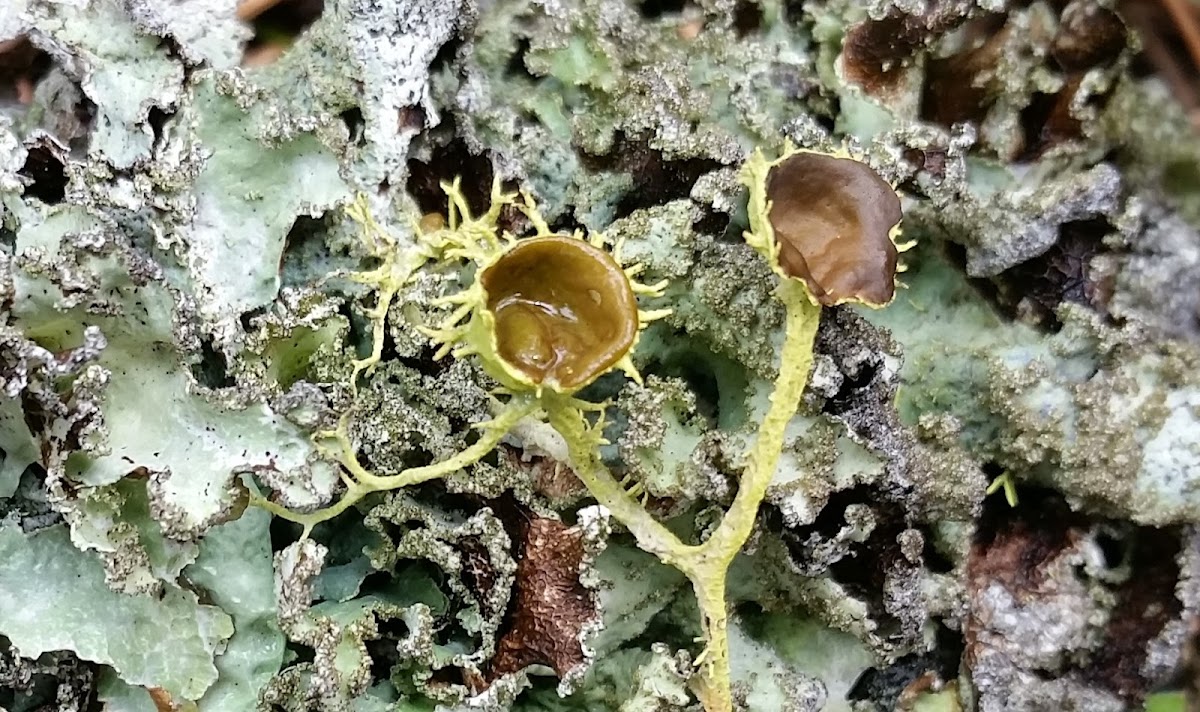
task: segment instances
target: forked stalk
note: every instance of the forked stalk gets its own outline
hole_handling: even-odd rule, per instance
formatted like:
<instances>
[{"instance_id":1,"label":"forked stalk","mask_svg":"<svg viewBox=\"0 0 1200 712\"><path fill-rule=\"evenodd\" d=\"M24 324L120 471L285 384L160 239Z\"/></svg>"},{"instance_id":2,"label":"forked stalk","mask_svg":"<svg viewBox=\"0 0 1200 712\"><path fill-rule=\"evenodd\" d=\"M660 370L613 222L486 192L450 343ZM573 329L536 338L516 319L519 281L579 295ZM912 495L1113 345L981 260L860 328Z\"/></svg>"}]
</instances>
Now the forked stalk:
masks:
<instances>
[{"instance_id":1,"label":"forked stalk","mask_svg":"<svg viewBox=\"0 0 1200 712\"><path fill-rule=\"evenodd\" d=\"M337 430L329 434L340 446L333 456L343 469L340 475L347 489L334 505L311 512L294 512L257 494L251 494L251 503L280 517L304 525L302 539L307 538L316 524L334 518L369 494L401 488L444 477L473 464L491 452L518 422L539 408L537 399L523 395L513 397L495 418L475 426L483 432L475 443L452 457L429 465L409 468L390 476L378 476L365 469L358 461L353 444L346 429L346 418L342 419Z\"/></svg>"},{"instance_id":2,"label":"forked stalk","mask_svg":"<svg viewBox=\"0 0 1200 712\"><path fill-rule=\"evenodd\" d=\"M602 442L598 425L589 427L573 399L550 399L545 405L550 424L565 438L576 474L601 504L634 535L639 547L689 576L702 614L706 646L697 662L702 671L694 690L708 712L730 712L733 708L729 657L726 585L729 566L751 533L761 503L772 480L781 454L786 427L798 408L812 363L814 342L820 317L820 306L813 302L800 282L784 281L779 285L779 296L786 308L786 329L780 368L767 412L750 451L735 500L712 535L700 545L687 545L667 529L618 483L600 460L598 447Z\"/></svg>"},{"instance_id":3,"label":"forked stalk","mask_svg":"<svg viewBox=\"0 0 1200 712\"><path fill-rule=\"evenodd\" d=\"M773 478L782 451L786 427L797 410L812 366L814 344L820 317L820 306L811 301L806 290L799 282L785 281L779 285L779 297L786 307L786 329L779 370L767 412L760 426L740 481L737 495L716 529L691 556L683 568L692 582L702 612L706 646L701 662L702 674L695 691L708 712L727 712L732 709L728 636L728 622L725 592L728 569L751 533L760 505Z\"/></svg>"}]
</instances>

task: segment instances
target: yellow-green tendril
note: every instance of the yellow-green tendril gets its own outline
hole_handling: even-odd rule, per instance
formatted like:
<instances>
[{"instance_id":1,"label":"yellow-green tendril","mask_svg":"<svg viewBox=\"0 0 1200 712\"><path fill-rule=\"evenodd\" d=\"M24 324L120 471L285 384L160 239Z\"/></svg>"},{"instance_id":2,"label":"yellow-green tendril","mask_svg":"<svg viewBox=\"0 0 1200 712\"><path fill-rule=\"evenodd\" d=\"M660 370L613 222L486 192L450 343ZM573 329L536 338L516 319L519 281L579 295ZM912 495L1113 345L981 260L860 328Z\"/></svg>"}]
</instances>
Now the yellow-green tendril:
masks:
<instances>
[{"instance_id":1,"label":"yellow-green tendril","mask_svg":"<svg viewBox=\"0 0 1200 712\"><path fill-rule=\"evenodd\" d=\"M694 559L682 568L692 581L702 613L707 645L701 664L702 674L696 691L708 712L724 712L732 709L725 590L728 569L752 531L759 507L773 478L782 451L785 429L798 408L812 364L814 343L820 316L820 306L811 301L805 288L797 282L785 281L780 284L779 295L787 310L786 333L779 370L769 408L759 429L738 487L738 494L716 529L694 554Z\"/></svg>"},{"instance_id":2,"label":"yellow-green tendril","mask_svg":"<svg viewBox=\"0 0 1200 712\"><path fill-rule=\"evenodd\" d=\"M760 426L734 501L721 523L706 543L731 560L749 536L758 508L771 481L782 451L785 428L796 412L812 366L814 343L820 317L820 307L810 299L804 287L797 281L786 281L779 284L778 295L786 308L785 342L782 349L778 375L770 399L770 406Z\"/></svg>"},{"instance_id":3,"label":"yellow-green tendril","mask_svg":"<svg viewBox=\"0 0 1200 712\"><path fill-rule=\"evenodd\" d=\"M252 503L263 508L276 516L304 525L302 538L306 538L316 524L334 518L369 494L410 486L449 475L478 461L489 453L521 419L533 413L539 406L535 399L518 396L508 403L495 418L474 426L483 432L475 443L456 455L429 465L409 468L390 476L378 476L365 469L358 460L353 443L347 430L347 419L344 415L337 430L322 434L337 442L337 449L329 453L342 467L340 474L346 490L340 499L331 506L311 512L294 512L259 495L252 495Z\"/></svg>"},{"instance_id":4,"label":"yellow-green tendril","mask_svg":"<svg viewBox=\"0 0 1200 712\"><path fill-rule=\"evenodd\" d=\"M366 197L360 194L346 209L347 215L361 226L364 246L370 256L380 260L380 265L372 270L348 273L347 277L354 282L374 286L376 290L376 305L366 313L372 323L372 353L365 358L353 361L349 383L352 391L356 390L358 376L363 373L370 375L382 358L387 315L393 300L398 292L411 281L415 273L431 257L424 245L415 245L402 249L391 235L379 225L370 212Z\"/></svg>"},{"instance_id":5,"label":"yellow-green tendril","mask_svg":"<svg viewBox=\"0 0 1200 712\"><path fill-rule=\"evenodd\" d=\"M986 491L986 495L989 496L1002 489L1006 500L1010 507L1016 507L1019 502L1018 495L1015 482L1009 472L1004 472L995 478L990 484Z\"/></svg>"},{"instance_id":6,"label":"yellow-green tendril","mask_svg":"<svg viewBox=\"0 0 1200 712\"><path fill-rule=\"evenodd\" d=\"M732 709L726 606L726 580L729 567L751 533L760 505L775 472L782 449L785 429L798 407L812 364L814 342L821 311L799 282L781 282L779 296L787 308L786 338L782 351L781 363L770 405L748 459L735 500L712 535L700 545L687 545L656 520L600 461L602 419L589 425L577 400L563 397L543 399L549 422L565 439L575 473L597 500L632 533L641 548L686 574L692 583L702 613L706 647L697 663L702 671L696 691L708 712L725 712Z\"/></svg>"}]
</instances>

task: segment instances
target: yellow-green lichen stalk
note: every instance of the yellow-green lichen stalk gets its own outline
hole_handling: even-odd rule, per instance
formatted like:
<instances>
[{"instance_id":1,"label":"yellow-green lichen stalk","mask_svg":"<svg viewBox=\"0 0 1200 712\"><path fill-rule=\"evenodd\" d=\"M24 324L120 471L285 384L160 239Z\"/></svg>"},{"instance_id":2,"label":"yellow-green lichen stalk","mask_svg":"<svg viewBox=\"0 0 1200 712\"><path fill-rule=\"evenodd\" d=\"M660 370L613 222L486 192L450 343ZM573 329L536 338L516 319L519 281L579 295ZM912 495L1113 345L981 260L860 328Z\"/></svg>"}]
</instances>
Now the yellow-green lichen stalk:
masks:
<instances>
[{"instance_id":1,"label":"yellow-green lichen stalk","mask_svg":"<svg viewBox=\"0 0 1200 712\"><path fill-rule=\"evenodd\" d=\"M732 709L725 588L728 568L747 540L780 459L786 427L798 409L812 364L815 339L822 306L852 302L881 307L894 296L897 253L908 247L894 244L899 233L900 203L892 187L867 166L844 150L831 154L796 149L788 144L779 158L770 162L757 150L744 166L740 178L749 191L747 243L760 253L780 279L775 294L785 307L785 336L778 373L767 410L745 464L735 499L715 530L699 547L687 552L679 567L690 577L702 611L707 646L701 660L702 672L695 690L708 712L726 712Z\"/></svg>"},{"instance_id":2,"label":"yellow-green lichen stalk","mask_svg":"<svg viewBox=\"0 0 1200 712\"><path fill-rule=\"evenodd\" d=\"M368 255L381 261L376 269L345 275L351 280L375 288L376 304L368 313L373 325L372 354L354 362L348 385L356 392L358 375L371 372L381 359L387 318L390 306L397 293L414 279L419 269L437 253L438 234L447 232L457 235L456 241L463 244L495 238L495 225L505 204L497 183L494 188L492 209L477 219L471 217L456 183L446 191L451 196L448 224L425 233L419 223L414 222L413 231L418 238L416 243L401 245L374 220L362 195L347 208L347 215L361 226L361 238ZM537 401L527 398L513 398L507 403L493 402L494 418L473 426L482 432L476 443L454 456L430 465L409 468L387 476L380 476L362 467L349 432L350 410L343 414L335 430L318 432L314 437L318 450L339 466L339 476L346 490L333 505L317 510L304 512L294 511L255 492L250 494L250 504L266 509L274 515L303 525L302 538L307 538L315 525L336 517L370 494L404 487L447 476L478 461L491 452L519 421L537 410Z\"/></svg>"},{"instance_id":3,"label":"yellow-green lichen stalk","mask_svg":"<svg viewBox=\"0 0 1200 712\"><path fill-rule=\"evenodd\" d=\"M466 259L476 263L475 279L469 287L443 300L456 309L439 327L425 331L442 345L436 356L477 357L515 403L536 403L536 411L564 437L575 473L593 496L636 536L640 547L672 565L680 565L689 548L652 516L637 499L638 489L617 481L600 460L606 404L580 400L574 394L611 370L619 370L640 383L631 355L646 325L669 314L669 310L641 310L637 297L661 297L667 282L649 285L636 281L641 265L624 266L620 241L608 253L603 235L559 234L552 232L530 196L503 195L497 186L493 191L493 205L514 205L528 217L534 234L518 239L492 231L470 233L451 229L426 236L432 250L444 260ZM453 205L462 201L456 185L444 185Z\"/></svg>"},{"instance_id":4,"label":"yellow-green lichen stalk","mask_svg":"<svg viewBox=\"0 0 1200 712\"><path fill-rule=\"evenodd\" d=\"M360 466L343 417L338 429L328 435L338 446L329 454L341 464L346 493L336 505L314 513L295 513L258 497L257 503L278 515L305 524L305 536L315 523L335 516L369 493L417 483L449 474L481 459L525 416L543 418L564 437L575 474L598 501L635 536L639 546L685 574L691 580L702 613L706 647L698 658L694 690L708 712L732 712L726 585L729 566L748 538L780 457L786 426L796 412L808 378L822 305L856 302L883 307L894 295L898 248L899 201L891 187L863 163L845 153L825 154L788 147L779 159L769 162L756 151L740 176L750 191L750 229L745 236L781 279L775 294L786 308L785 342L770 404L747 458L735 500L712 534L701 544L685 544L644 509L637 486L616 480L601 460L605 404L583 401L574 394L614 368L640 381L631 356L644 327L670 312L640 310L637 297L660 297L667 284L646 285L635 281L641 267L622 265L620 242L608 253L604 236L552 233L530 196L507 194L494 182L489 212L473 220L456 182L442 185L450 200L446 226L420 234L421 248L412 259L389 261L359 278L381 290L374 318L378 342L372 356L355 364L355 375L377 363L387 303L410 278L419 261L473 261L476 273L470 286L442 299L455 309L441 325L424 331L440 345L436 358L478 356L488 374L501 384L494 418L483 425L484 435L467 450L442 462L381 478ZM526 214L535 234L518 240L498 228L501 210L511 204ZM357 218L370 234L378 229L364 213Z\"/></svg>"}]
</instances>

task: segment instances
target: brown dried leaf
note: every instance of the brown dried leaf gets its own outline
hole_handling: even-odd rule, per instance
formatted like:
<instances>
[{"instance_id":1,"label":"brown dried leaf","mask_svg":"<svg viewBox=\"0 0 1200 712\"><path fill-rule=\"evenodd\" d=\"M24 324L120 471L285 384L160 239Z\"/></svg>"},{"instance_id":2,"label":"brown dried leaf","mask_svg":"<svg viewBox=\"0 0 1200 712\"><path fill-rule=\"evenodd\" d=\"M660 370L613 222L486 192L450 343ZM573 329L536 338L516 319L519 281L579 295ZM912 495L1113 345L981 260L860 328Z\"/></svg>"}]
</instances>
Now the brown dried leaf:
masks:
<instances>
[{"instance_id":1,"label":"brown dried leaf","mask_svg":"<svg viewBox=\"0 0 1200 712\"><path fill-rule=\"evenodd\" d=\"M594 595L580 580L580 572L586 556L583 531L553 519L539 517L531 513L521 527L521 540L515 586L516 592L508 627L498 644L490 668L490 678L494 680L534 664L549 665L561 679L587 660L580 640L583 629L599 615Z\"/></svg>"}]
</instances>

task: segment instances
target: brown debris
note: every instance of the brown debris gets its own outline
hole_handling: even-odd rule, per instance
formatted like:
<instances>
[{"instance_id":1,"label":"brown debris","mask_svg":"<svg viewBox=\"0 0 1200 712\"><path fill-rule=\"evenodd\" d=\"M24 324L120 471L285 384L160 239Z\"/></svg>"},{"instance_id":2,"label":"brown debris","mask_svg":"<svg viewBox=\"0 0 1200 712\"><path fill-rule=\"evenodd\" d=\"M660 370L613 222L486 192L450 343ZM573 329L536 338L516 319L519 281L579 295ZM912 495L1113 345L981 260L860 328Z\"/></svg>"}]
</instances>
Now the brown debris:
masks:
<instances>
[{"instance_id":1,"label":"brown debris","mask_svg":"<svg viewBox=\"0 0 1200 712\"><path fill-rule=\"evenodd\" d=\"M905 687L898 698L896 708L897 712L914 712L921 699L928 693L937 693L947 689L957 692L957 681L952 681L947 685L934 671L927 671Z\"/></svg>"},{"instance_id":2,"label":"brown debris","mask_svg":"<svg viewBox=\"0 0 1200 712\"><path fill-rule=\"evenodd\" d=\"M242 0L238 3L237 10L237 18L243 21L252 21L281 2L281 0Z\"/></svg>"},{"instance_id":3,"label":"brown debris","mask_svg":"<svg viewBox=\"0 0 1200 712\"><path fill-rule=\"evenodd\" d=\"M957 6L939 10L935 9L923 15L912 15L896 12L878 20L867 20L851 28L847 33L843 42L841 59L843 76L849 81L862 87L868 94L883 96L898 88L905 72L913 57L929 43L966 20L965 6Z\"/></svg>"},{"instance_id":4,"label":"brown debris","mask_svg":"<svg viewBox=\"0 0 1200 712\"><path fill-rule=\"evenodd\" d=\"M1184 40L1194 64L1200 66L1200 15L1194 5L1186 0L1161 0L1172 18L1177 23L1178 29Z\"/></svg>"},{"instance_id":5,"label":"brown debris","mask_svg":"<svg viewBox=\"0 0 1200 712\"><path fill-rule=\"evenodd\" d=\"M1045 58L1047 69L1060 73L1064 82L1063 88L1051 94L1035 94L1021 112L1025 143L1011 159L1024 160L1037 157L1048 149L1083 136L1083 124L1073 112L1087 71L1112 66L1129 48L1129 32L1120 16L1091 0L1075 0L1066 4L1053 28L1040 23L1031 28L1010 21L1003 15L985 15L972 20L964 28L963 49L947 56L929 59L922 99L921 117L944 126L965 122L981 123L1003 90L996 67L1002 65L1006 55L1013 53ZM1085 97L1092 107L1101 108L1107 97L1102 94Z\"/></svg>"},{"instance_id":6,"label":"brown debris","mask_svg":"<svg viewBox=\"0 0 1200 712\"><path fill-rule=\"evenodd\" d=\"M199 709L196 704L185 700L179 703L174 701L169 692L161 688L152 687L146 689L154 705L157 712L195 712Z\"/></svg>"},{"instance_id":7,"label":"brown debris","mask_svg":"<svg viewBox=\"0 0 1200 712\"><path fill-rule=\"evenodd\" d=\"M981 523L979 536L972 549L968 566L968 579L973 590L981 590L992 582L998 582L1019 598L1028 595L1034 595L1046 578L1044 567L1077 541L1086 525L1085 519L1071 511L1064 501L1056 497L1032 501L1024 495L1020 506L1008 512L994 512Z\"/></svg>"},{"instance_id":8,"label":"brown debris","mask_svg":"<svg viewBox=\"0 0 1200 712\"><path fill-rule=\"evenodd\" d=\"M1025 137L1024 158L1034 158L1053 146L1083 137L1083 123L1071 112L1087 71L1113 64L1128 46L1129 34L1125 25L1116 14L1089 1L1071 2L1063 11L1058 29L1050 48L1051 55L1065 75L1065 86L1053 95L1037 95L1022 114ZM1095 107L1102 105L1106 96L1093 96L1087 98Z\"/></svg>"},{"instance_id":9,"label":"brown debris","mask_svg":"<svg viewBox=\"0 0 1200 712\"><path fill-rule=\"evenodd\" d=\"M681 39L686 40L693 40L699 36L704 27L704 18L693 18L681 21L676 29L677 36Z\"/></svg>"},{"instance_id":10,"label":"brown debris","mask_svg":"<svg viewBox=\"0 0 1200 712\"><path fill-rule=\"evenodd\" d=\"M947 153L946 149L929 148L924 150L913 148L909 148L904 151L905 160L917 166L917 171L924 171L935 179L940 180L945 177L946 171Z\"/></svg>"},{"instance_id":11,"label":"brown debris","mask_svg":"<svg viewBox=\"0 0 1200 712\"><path fill-rule=\"evenodd\" d=\"M461 554L464 583L475 594L483 614L489 618L496 612L493 608L491 595L497 580L497 574L486 545L478 536L466 536L456 543Z\"/></svg>"},{"instance_id":12,"label":"brown debris","mask_svg":"<svg viewBox=\"0 0 1200 712\"><path fill-rule=\"evenodd\" d=\"M1019 316L1030 322L1042 324L1054 332L1061 326L1056 315L1057 308L1064 302L1085 305L1103 316L1108 316L1107 303L1112 291L1111 277L1093 266L1093 259L1108 252L1102 240L1114 229L1105 219L1067 222L1061 226L1058 240L1044 254L1010 268L993 279L996 303L1012 317Z\"/></svg>"},{"instance_id":13,"label":"brown debris","mask_svg":"<svg viewBox=\"0 0 1200 712\"><path fill-rule=\"evenodd\" d=\"M585 627L599 616L594 594L579 580L586 556L583 531L553 519L539 517L530 513L521 525L521 539L513 602L507 627L497 646L497 651L490 664L489 676L492 681L535 664L548 665L561 678L587 661L580 639Z\"/></svg>"},{"instance_id":14,"label":"brown debris","mask_svg":"<svg viewBox=\"0 0 1200 712\"><path fill-rule=\"evenodd\" d=\"M789 276L804 280L814 297L825 306L854 300L882 306L890 301L894 295L898 252L889 232L902 218L900 200L891 186L866 164L856 160L800 151L770 170L767 181L767 197L772 203L770 218L780 249L780 265Z\"/></svg>"},{"instance_id":15,"label":"brown debris","mask_svg":"<svg viewBox=\"0 0 1200 712\"><path fill-rule=\"evenodd\" d=\"M298 37L321 16L324 10L325 0L240 0L236 12L237 19L255 27L255 37L246 45L242 61L243 67L260 67L276 62Z\"/></svg>"},{"instance_id":16,"label":"brown debris","mask_svg":"<svg viewBox=\"0 0 1200 712\"><path fill-rule=\"evenodd\" d=\"M1135 705L1142 701L1151 682L1142 678L1141 671L1147 656L1147 647L1169 623L1182 613L1184 607L1175 595L1175 589L1180 577L1180 567L1176 559L1181 549L1180 537L1174 531L1144 528L1137 533L1137 540L1129 555L1132 570L1128 579L1115 590L1117 602L1110 616L1103 643L1084 674L1098 685L1107 688Z\"/></svg>"},{"instance_id":17,"label":"brown debris","mask_svg":"<svg viewBox=\"0 0 1200 712\"><path fill-rule=\"evenodd\" d=\"M1080 74L1068 79L1066 85L1054 94L1035 94L1029 105L1021 112L1024 143L1021 153L1017 156L1018 160L1036 158L1046 150L1064 142L1081 138L1083 134L1083 124L1072 112L1071 108L1084 75Z\"/></svg>"},{"instance_id":18,"label":"brown debris","mask_svg":"<svg viewBox=\"0 0 1200 712\"><path fill-rule=\"evenodd\" d=\"M19 104L28 105L32 103L37 79L45 70L49 61L48 56L32 44L28 37L20 36L0 43L0 98L11 95Z\"/></svg>"},{"instance_id":19,"label":"brown debris","mask_svg":"<svg viewBox=\"0 0 1200 712\"><path fill-rule=\"evenodd\" d=\"M247 49L240 65L247 68L254 68L266 66L278 60L288 48L288 44L276 42L257 44Z\"/></svg>"},{"instance_id":20,"label":"brown debris","mask_svg":"<svg viewBox=\"0 0 1200 712\"><path fill-rule=\"evenodd\" d=\"M924 30L907 16L892 15L881 20L870 20L856 25L847 32L843 44L843 71L847 80L858 85L870 94L877 95L897 84L905 68L904 62L921 46Z\"/></svg>"}]
</instances>

